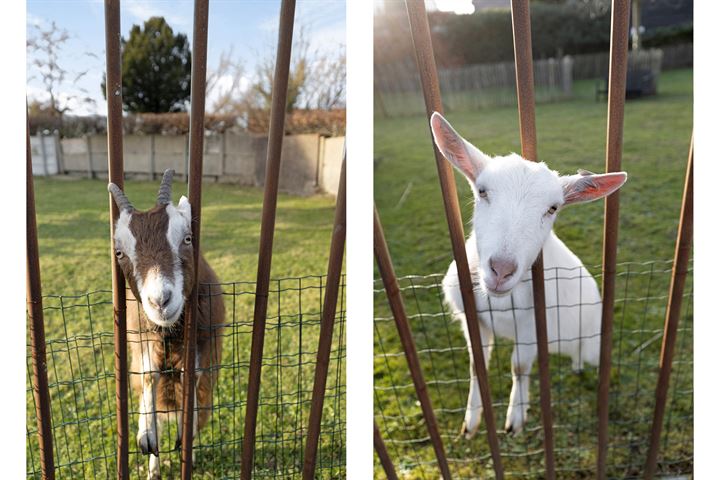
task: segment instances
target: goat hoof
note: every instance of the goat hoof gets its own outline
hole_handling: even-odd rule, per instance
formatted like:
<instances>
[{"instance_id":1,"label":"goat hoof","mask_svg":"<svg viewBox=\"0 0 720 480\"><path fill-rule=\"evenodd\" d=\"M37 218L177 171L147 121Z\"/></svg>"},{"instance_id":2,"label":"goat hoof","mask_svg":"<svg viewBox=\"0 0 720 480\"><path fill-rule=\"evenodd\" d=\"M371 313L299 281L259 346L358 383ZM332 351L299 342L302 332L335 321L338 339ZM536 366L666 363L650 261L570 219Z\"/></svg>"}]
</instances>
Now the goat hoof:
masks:
<instances>
[{"instance_id":1,"label":"goat hoof","mask_svg":"<svg viewBox=\"0 0 720 480\"><path fill-rule=\"evenodd\" d=\"M464 437L467 441L473 438L479 429L479 423L473 428L468 428L467 423L466 421L463 421L460 432L460 436Z\"/></svg>"},{"instance_id":2,"label":"goat hoof","mask_svg":"<svg viewBox=\"0 0 720 480\"><path fill-rule=\"evenodd\" d=\"M147 478L149 479L147 480L161 480L161 476L160 473L150 473Z\"/></svg>"},{"instance_id":3,"label":"goat hoof","mask_svg":"<svg viewBox=\"0 0 720 480\"><path fill-rule=\"evenodd\" d=\"M148 430L138 433L137 444L142 454L147 455L152 454L159 458L159 449L157 439L154 433Z\"/></svg>"},{"instance_id":4,"label":"goat hoof","mask_svg":"<svg viewBox=\"0 0 720 480\"><path fill-rule=\"evenodd\" d=\"M517 422L513 422L508 419L505 426L505 432L513 437L518 435L522 432L523 428L523 421Z\"/></svg>"}]
</instances>

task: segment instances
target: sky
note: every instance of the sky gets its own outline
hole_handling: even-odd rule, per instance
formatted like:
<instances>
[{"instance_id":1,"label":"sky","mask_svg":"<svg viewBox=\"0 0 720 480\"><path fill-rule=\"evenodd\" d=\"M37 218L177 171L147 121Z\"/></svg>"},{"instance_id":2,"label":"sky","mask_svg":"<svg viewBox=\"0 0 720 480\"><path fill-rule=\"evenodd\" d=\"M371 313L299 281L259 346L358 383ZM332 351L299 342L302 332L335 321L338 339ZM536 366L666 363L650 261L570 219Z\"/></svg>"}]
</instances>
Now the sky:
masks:
<instances>
[{"instance_id":1,"label":"sky","mask_svg":"<svg viewBox=\"0 0 720 480\"><path fill-rule=\"evenodd\" d=\"M470 14L474 13L475 9L472 0L434 0L435 8L441 11L448 12L452 12L458 14Z\"/></svg>"},{"instance_id":2,"label":"sky","mask_svg":"<svg viewBox=\"0 0 720 480\"><path fill-rule=\"evenodd\" d=\"M106 106L100 87L105 66L104 37L104 9L102 0L27 0L27 35L32 36L36 25L46 28L53 21L60 27L69 31L70 38L64 45L58 60L59 65L70 72L61 89L61 99L74 95L90 96L96 102L94 106L70 101L71 113L77 115L106 114ZM251 75L257 62L275 50L280 6L280 0L209 0L208 71L217 67L221 53L233 49L234 58L242 60L249 84ZM298 0L295 14L296 26L301 25L306 29L311 50L335 51L346 43L345 24L345 0ZM192 43L193 2L189 0L123 0L121 4L121 33L126 39L133 24L141 24L152 16L163 16L175 33L183 32ZM48 98L39 79L33 77L33 69L28 56L27 89L28 100ZM75 76L86 69L87 74L75 81ZM89 94L81 93L84 88Z\"/></svg>"}]
</instances>

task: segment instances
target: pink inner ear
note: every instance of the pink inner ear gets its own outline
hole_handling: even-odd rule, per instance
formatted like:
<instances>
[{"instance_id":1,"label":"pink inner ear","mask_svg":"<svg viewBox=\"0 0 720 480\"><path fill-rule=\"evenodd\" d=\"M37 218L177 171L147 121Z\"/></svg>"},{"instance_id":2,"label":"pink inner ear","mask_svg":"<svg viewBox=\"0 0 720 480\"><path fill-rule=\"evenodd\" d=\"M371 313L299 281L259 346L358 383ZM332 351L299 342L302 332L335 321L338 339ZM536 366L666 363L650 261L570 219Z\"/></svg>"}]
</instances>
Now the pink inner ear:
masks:
<instances>
[{"instance_id":1,"label":"pink inner ear","mask_svg":"<svg viewBox=\"0 0 720 480\"><path fill-rule=\"evenodd\" d=\"M440 115L433 115L431 119L431 127L434 139L439 149L446 159L452 163L466 175L471 179L474 180L477 174L475 166L470 158L464 141L450 126Z\"/></svg>"},{"instance_id":2,"label":"pink inner ear","mask_svg":"<svg viewBox=\"0 0 720 480\"><path fill-rule=\"evenodd\" d=\"M610 195L624 184L627 177L623 171L619 173L612 173L597 175L589 175L580 177L574 182L566 187L565 192L565 204L592 201Z\"/></svg>"}]
</instances>

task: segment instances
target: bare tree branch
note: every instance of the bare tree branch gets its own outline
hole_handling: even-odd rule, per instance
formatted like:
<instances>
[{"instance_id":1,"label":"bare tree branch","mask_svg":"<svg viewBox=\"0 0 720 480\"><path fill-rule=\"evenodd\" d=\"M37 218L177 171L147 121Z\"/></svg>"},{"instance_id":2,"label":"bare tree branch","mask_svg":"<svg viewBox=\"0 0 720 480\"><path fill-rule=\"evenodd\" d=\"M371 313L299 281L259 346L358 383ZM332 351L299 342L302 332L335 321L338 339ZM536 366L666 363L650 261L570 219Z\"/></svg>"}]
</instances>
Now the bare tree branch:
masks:
<instances>
[{"instance_id":1,"label":"bare tree branch","mask_svg":"<svg viewBox=\"0 0 720 480\"><path fill-rule=\"evenodd\" d=\"M48 26L34 25L34 35L27 39L26 43L30 60L31 72L29 79L38 80L42 83L49 98L46 110L52 116L60 118L69 110L68 101L74 99L81 103L96 103L83 96L74 96L61 91L62 85L68 75L73 74L61 66L58 59L65 43L70 39L70 34L66 29L59 27L54 21ZM74 74L74 84L89 72L88 70ZM60 107L60 101L62 97L65 101L65 107ZM87 54L96 58L95 54Z\"/></svg>"}]
</instances>

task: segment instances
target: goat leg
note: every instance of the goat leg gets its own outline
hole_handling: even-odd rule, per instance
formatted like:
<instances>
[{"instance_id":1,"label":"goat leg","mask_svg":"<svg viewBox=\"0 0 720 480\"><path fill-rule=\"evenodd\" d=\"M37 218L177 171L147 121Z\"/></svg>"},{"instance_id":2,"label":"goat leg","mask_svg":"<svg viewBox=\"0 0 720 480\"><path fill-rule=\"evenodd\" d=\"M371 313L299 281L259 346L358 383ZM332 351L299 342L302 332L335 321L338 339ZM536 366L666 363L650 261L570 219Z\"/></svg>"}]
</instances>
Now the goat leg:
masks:
<instances>
[{"instance_id":1,"label":"goat leg","mask_svg":"<svg viewBox=\"0 0 720 480\"><path fill-rule=\"evenodd\" d=\"M460 435L468 439L472 438L477 432L481 423L483 408L477 376L474 363L474 359L470 343L469 334L466 333L466 339L470 362L470 378L469 391L466 410L464 420L461 428ZM494 339L492 330L485 328L480 323L480 331L483 342L486 342L483 346L484 359L486 372L490 361ZM462 314L461 322L465 322L465 316Z\"/></svg>"},{"instance_id":2,"label":"goat leg","mask_svg":"<svg viewBox=\"0 0 720 480\"><path fill-rule=\"evenodd\" d=\"M516 344L512 357L512 385L506 419L505 430L507 433L517 435L522 431L527 418L527 413L529 406L529 378L536 354L536 347L529 342Z\"/></svg>"},{"instance_id":3,"label":"goat leg","mask_svg":"<svg viewBox=\"0 0 720 480\"><path fill-rule=\"evenodd\" d=\"M145 455L152 454L159 457L159 443L158 426L156 410L156 388L159 378L159 371L156 365L155 366L148 348L142 348L142 393L140 399L140 410L138 426L137 443L139 449Z\"/></svg>"}]
</instances>

